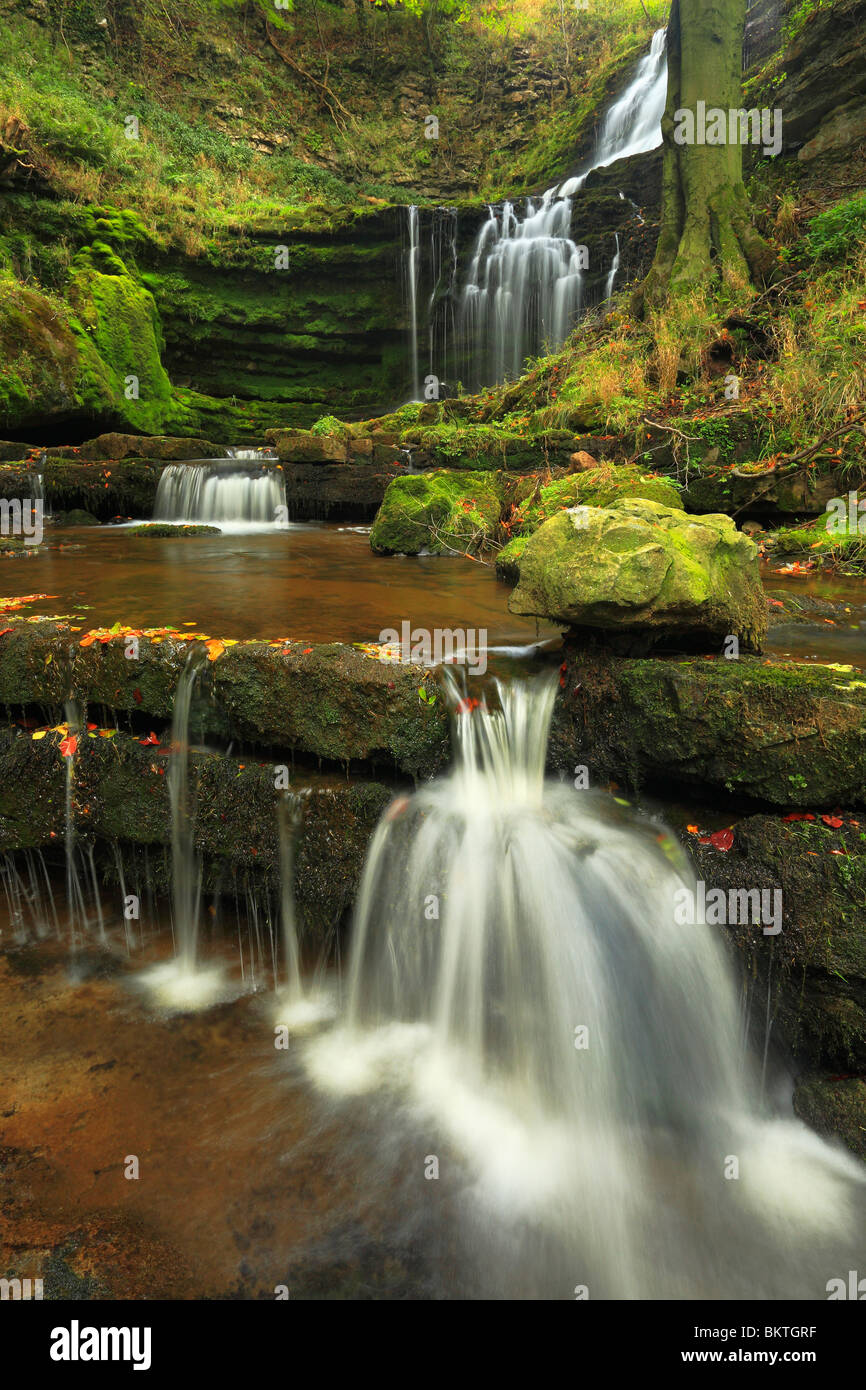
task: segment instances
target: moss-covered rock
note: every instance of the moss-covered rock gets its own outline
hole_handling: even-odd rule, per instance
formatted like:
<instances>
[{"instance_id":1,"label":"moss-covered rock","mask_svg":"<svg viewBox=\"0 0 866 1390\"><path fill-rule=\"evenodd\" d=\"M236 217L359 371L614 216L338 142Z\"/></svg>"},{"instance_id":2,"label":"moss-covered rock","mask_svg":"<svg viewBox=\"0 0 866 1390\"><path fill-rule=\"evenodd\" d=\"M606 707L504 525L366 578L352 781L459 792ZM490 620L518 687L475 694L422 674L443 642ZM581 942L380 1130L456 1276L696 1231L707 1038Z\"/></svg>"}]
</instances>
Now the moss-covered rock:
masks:
<instances>
[{"instance_id":1,"label":"moss-covered rock","mask_svg":"<svg viewBox=\"0 0 866 1390\"><path fill-rule=\"evenodd\" d=\"M52 521L62 526L99 526L100 522L92 513L83 509L75 508L68 511L57 512L52 514Z\"/></svg>"},{"instance_id":2,"label":"moss-covered rock","mask_svg":"<svg viewBox=\"0 0 866 1390\"><path fill-rule=\"evenodd\" d=\"M866 1068L866 835L859 814L838 810L833 813L797 812L794 819L751 815L734 825L729 849L717 849L706 835L689 833L688 847L707 892L720 888L728 902L730 893L745 889L777 894L781 910L781 931L765 935L760 926L745 922L725 928L745 967L746 978L763 1001L770 990L770 1016L792 1053L801 1063L859 1070Z\"/></svg>"},{"instance_id":3,"label":"moss-covered rock","mask_svg":"<svg viewBox=\"0 0 866 1390\"><path fill-rule=\"evenodd\" d=\"M866 806L866 684L852 668L789 663L766 663L754 658L670 660L617 658L600 649L566 640L561 692L555 708L549 751L551 767L569 769L578 763L589 766L594 784L610 780L671 793L673 786L704 798L709 789L783 808Z\"/></svg>"},{"instance_id":4,"label":"moss-covered rock","mask_svg":"<svg viewBox=\"0 0 866 1390\"><path fill-rule=\"evenodd\" d=\"M63 731L48 731L36 740L29 731L0 727L0 853L13 853L25 849L59 850L65 841L67 777L69 773L72 830L111 868L113 846L167 850L171 843L171 808L168 790L169 734L162 744L106 729L81 732L71 761L59 749ZM192 749L189 756L189 796L195 817L194 844L203 861L205 888L225 884L226 873L244 883L275 892L279 885L278 780L288 770L276 764ZM304 788L303 815L296 846L294 891L301 926L318 941L326 940L352 907L370 836L392 792L380 783L354 780L339 786L317 778L295 780L294 789ZM150 885L157 892L166 892L169 885L167 860Z\"/></svg>"},{"instance_id":5,"label":"moss-covered rock","mask_svg":"<svg viewBox=\"0 0 866 1390\"><path fill-rule=\"evenodd\" d=\"M379 554L436 554L477 553L494 538L499 527L502 505L502 489L498 475L441 470L396 478L389 484L372 529L370 540L373 551Z\"/></svg>"},{"instance_id":6,"label":"moss-covered rock","mask_svg":"<svg viewBox=\"0 0 866 1390\"><path fill-rule=\"evenodd\" d=\"M149 523L131 528L127 534L137 537L146 537L158 539L169 538L181 538L220 535L220 527L202 524L191 524Z\"/></svg>"},{"instance_id":7,"label":"moss-covered rock","mask_svg":"<svg viewBox=\"0 0 866 1390\"><path fill-rule=\"evenodd\" d=\"M495 564L497 577L512 585L516 585L519 581L520 565L520 559L528 541L529 536L517 536L510 539L497 554Z\"/></svg>"},{"instance_id":8,"label":"moss-covered rock","mask_svg":"<svg viewBox=\"0 0 866 1390\"><path fill-rule=\"evenodd\" d=\"M344 766L352 761L375 765L415 776L428 776L448 762L449 732L444 700L431 704L418 696L431 677L425 667L382 662L351 646L250 642L229 645L206 667L206 682L214 697L199 701L193 722L194 736L238 737L258 746L293 751ZM177 684L190 644L179 634L129 637L129 629L82 646L88 635L73 634L66 623L9 621L11 630L0 638L0 704L15 708L39 706L51 709L59 721L69 696L98 711L150 717L165 724L171 718Z\"/></svg>"},{"instance_id":9,"label":"moss-covered rock","mask_svg":"<svg viewBox=\"0 0 866 1390\"><path fill-rule=\"evenodd\" d=\"M524 496L518 494L512 514L512 528L515 535L529 535L558 512L577 505L604 508L624 498L638 498L656 502L669 509L684 510L679 492L672 480L629 466L605 466L591 469L541 485L540 479L525 482L522 489Z\"/></svg>"},{"instance_id":10,"label":"moss-covered rock","mask_svg":"<svg viewBox=\"0 0 866 1390\"><path fill-rule=\"evenodd\" d=\"M793 1103L795 1112L817 1132L828 1137L838 1137L859 1157L866 1160L866 1080L856 1075L829 1077L821 1075L808 1075L798 1080L794 1090Z\"/></svg>"},{"instance_id":11,"label":"moss-covered rock","mask_svg":"<svg viewBox=\"0 0 866 1390\"><path fill-rule=\"evenodd\" d=\"M319 433L315 434L311 431L287 429L267 429L264 434L268 444L275 449L281 462L321 464L332 463L346 463L349 453L347 440L339 435Z\"/></svg>"},{"instance_id":12,"label":"moss-covered rock","mask_svg":"<svg viewBox=\"0 0 866 1390\"><path fill-rule=\"evenodd\" d=\"M748 650L758 650L767 628L766 608L760 581L757 547L724 516L694 517L649 500L627 499L603 508L581 506L558 513L531 536L521 556L519 583L508 604L512 613L539 616L578 627L629 631L680 641L701 641L714 646L733 634Z\"/></svg>"},{"instance_id":13,"label":"moss-covered rock","mask_svg":"<svg viewBox=\"0 0 866 1390\"><path fill-rule=\"evenodd\" d=\"M573 430L551 430L535 435L500 424L468 423L454 417L450 402L442 402L436 407L442 418L434 425L412 424L403 428L395 442L411 451L416 466L455 469L526 472L567 466L577 444Z\"/></svg>"},{"instance_id":14,"label":"moss-covered rock","mask_svg":"<svg viewBox=\"0 0 866 1390\"><path fill-rule=\"evenodd\" d=\"M84 461L94 461L132 459L145 459L173 462L228 457L228 452L226 448L207 439L159 435L149 436L108 432L89 440L75 450L47 450L48 456L72 456Z\"/></svg>"}]
</instances>

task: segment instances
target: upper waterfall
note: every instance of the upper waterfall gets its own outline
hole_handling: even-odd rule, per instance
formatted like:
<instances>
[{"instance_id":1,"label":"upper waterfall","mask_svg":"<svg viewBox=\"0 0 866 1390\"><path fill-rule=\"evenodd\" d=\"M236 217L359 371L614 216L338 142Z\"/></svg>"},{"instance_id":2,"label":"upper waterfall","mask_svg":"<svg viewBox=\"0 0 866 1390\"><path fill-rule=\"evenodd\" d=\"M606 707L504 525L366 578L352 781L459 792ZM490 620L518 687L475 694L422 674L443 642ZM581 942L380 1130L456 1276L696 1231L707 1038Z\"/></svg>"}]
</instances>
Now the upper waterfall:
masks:
<instances>
[{"instance_id":1,"label":"upper waterfall","mask_svg":"<svg viewBox=\"0 0 866 1390\"><path fill-rule=\"evenodd\" d=\"M467 385L475 389L519 374L527 356L561 346L584 307L585 251L572 237L573 198L593 170L659 146L667 86L666 29L657 30L648 53L640 61L629 85L607 110L601 126L595 154L585 169L559 185L553 185L539 198L526 198L522 214L511 201L489 206L487 218L479 231L460 299L460 324L465 358L462 370ZM607 295L612 291L614 270L607 278Z\"/></svg>"}]
</instances>

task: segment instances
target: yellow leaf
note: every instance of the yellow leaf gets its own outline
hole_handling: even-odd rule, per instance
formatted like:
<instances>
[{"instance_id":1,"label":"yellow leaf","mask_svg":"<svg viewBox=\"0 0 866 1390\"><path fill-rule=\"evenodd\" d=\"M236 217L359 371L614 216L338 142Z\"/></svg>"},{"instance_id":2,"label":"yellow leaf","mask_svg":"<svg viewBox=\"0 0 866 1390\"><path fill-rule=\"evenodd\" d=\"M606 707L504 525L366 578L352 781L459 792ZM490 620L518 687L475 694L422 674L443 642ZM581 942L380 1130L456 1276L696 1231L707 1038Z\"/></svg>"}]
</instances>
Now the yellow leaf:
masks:
<instances>
[{"instance_id":1,"label":"yellow leaf","mask_svg":"<svg viewBox=\"0 0 866 1390\"><path fill-rule=\"evenodd\" d=\"M32 736L32 740L40 740L46 736L47 730L41 730L33 732Z\"/></svg>"}]
</instances>

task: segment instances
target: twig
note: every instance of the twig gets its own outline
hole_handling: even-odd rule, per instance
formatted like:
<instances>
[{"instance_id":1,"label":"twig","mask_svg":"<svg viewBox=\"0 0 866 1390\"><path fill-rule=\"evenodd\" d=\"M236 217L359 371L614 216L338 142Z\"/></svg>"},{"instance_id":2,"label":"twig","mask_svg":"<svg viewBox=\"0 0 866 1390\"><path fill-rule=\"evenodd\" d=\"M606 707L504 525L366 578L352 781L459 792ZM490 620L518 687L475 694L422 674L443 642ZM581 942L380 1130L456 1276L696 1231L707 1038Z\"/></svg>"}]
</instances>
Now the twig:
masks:
<instances>
[{"instance_id":1,"label":"twig","mask_svg":"<svg viewBox=\"0 0 866 1390\"><path fill-rule=\"evenodd\" d=\"M358 125L355 118L328 84L327 79L329 68L329 62L326 71L326 80L322 82L305 69L281 49L274 39L269 22L265 20L265 27L266 36L271 46L281 59L295 72L314 87L322 97L337 127L342 128L331 104L332 101L337 108L348 120L354 126Z\"/></svg>"}]
</instances>

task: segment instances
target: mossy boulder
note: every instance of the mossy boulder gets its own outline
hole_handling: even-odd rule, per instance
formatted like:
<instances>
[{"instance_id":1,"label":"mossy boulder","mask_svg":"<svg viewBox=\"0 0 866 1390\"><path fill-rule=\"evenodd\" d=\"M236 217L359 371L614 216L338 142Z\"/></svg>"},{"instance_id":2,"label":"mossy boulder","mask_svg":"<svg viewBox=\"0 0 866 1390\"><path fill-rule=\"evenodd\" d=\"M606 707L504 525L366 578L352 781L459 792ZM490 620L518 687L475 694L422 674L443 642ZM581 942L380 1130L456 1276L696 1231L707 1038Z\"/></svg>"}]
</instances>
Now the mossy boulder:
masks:
<instances>
[{"instance_id":1,"label":"mossy boulder","mask_svg":"<svg viewBox=\"0 0 866 1390\"><path fill-rule=\"evenodd\" d=\"M62 453L86 461L119 460L128 458L157 460L173 462L227 457L227 449L206 439L159 435L147 436L109 432L88 440L76 450L47 450L49 456Z\"/></svg>"},{"instance_id":2,"label":"mossy boulder","mask_svg":"<svg viewBox=\"0 0 866 1390\"><path fill-rule=\"evenodd\" d=\"M495 564L497 577L512 585L516 585L519 579L521 556L528 542L529 536L515 536L497 553Z\"/></svg>"},{"instance_id":3,"label":"mossy boulder","mask_svg":"<svg viewBox=\"0 0 866 1390\"><path fill-rule=\"evenodd\" d=\"M543 486L525 484L526 497L517 501L514 520L520 534L530 534L559 511L579 505L601 508L607 507L622 499L637 498L656 502L667 508L682 511L683 505L677 487L668 479L627 465L599 467L558 479Z\"/></svg>"},{"instance_id":4,"label":"mossy boulder","mask_svg":"<svg viewBox=\"0 0 866 1390\"><path fill-rule=\"evenodd\" d=\"M866 1070L866 839L860 814L838 810L832 813L796 812L792 818L751 815L733 824L730 848L717 849L706 835L691 833L686 836L692 859L707 891L720 888L726 897L745 888L776 895L781 909L780 932L767 934L749 920L725 929L744 965L746 978L762 1002L770 990L770 1014L791 1052L800 1063Z\"/></svg>"},{"instance_id":5,"label":"mossy boulder","mask_svg":"<svg viewBox=\"0 0 866 1390\"><path fill-rule=\"evenodd\" d=\"M559 512L531 536L521 556L519 582L509 601L509 609L518 615L546 617L571 626L645 634L674 641L702 642L715 647L732 634L748 650L759 650L768 625L755 545L725 516L694 517L645 499L626 499L604 508L581 506Z\"/></svg>"},{"instance_id":6,"label":"mossy boulder","mask_svg":"<svg viewBox=\"0 0 866 1390\"><path fill-rule=\"evenodd\" d=\"M348 440L344 434L314 433L310 430L269 429L264 432L267 443L276 450L281 462L318 464L339 463L345 464L349 456Z\"/></svg>"},{"instance_id":7,"label":"mossy boulder","mask_svg":"<svg viewBox=\"0 0 866 1390\"><path fill-rule=\"evenodd\" d=\"M841 1139L859 1158L866 1160L866 1081L862 1076L852 1075L839 1076L808 1075L798 1079L794 1089L793 1104L796 1114L820 1134Z\"/></svg>"},{"instance_id":8,"label":"mossy boulder","mask_svg":"<svg viewBox=\"0 0 866 1390\"><path fill-rule=\"evenodd\" d=\"M100 526L100 521L90 512L83 509L72 509L67 511L55 514L53 518L58 524L66 526Z\"/></svg>"},{"instance_id":9,"label":"mossy boulder","mask_svg":"<svg viewBox=\"0 0 866 1390\"><path fill-rule=\"evenodd\" d=\"M573 639L565 641L562 687L555 709L548 755L551 768L568 770L577 762L589 767L592 783L602 785L611 779L639 790L643 788L671 795L672 788L705 798L709 791L787 809L831 809L839 805L866 806L866 683L854 669L805 663L771 663L747 656L727 661L723 656L680 660L617 658L604 648Z\"/></svg>"},{"instance_id":10,"label":"mossy boulder","mask_svg":"<svg viewBox=\"0 0 866 1390\"><path fill-rule=\"evenodd\" d=\"M389 485L371 531L370 543L374 552L380 554L438 554L477 553L494 538L499 527L502 505L502 489L498 475L441 470L395 478Z\"/></svg>"},{"instance_id":11,"label":"mossy boulder","mask_svg":"<svg viewBox=\"0 0 866 1390\"><path fill-rule=\"evenodd\" d=\"M421 665L388 663L343 644L243 642L228 646L206 665L204 679L212 698L198 700L192 718L194 737L238 737L251 744L329 761L343 768L350 763L372 764L414 776L429 776L447 763L450 753L448 720L444 700L428 701L418 695L431 684L431 672ZM149 716L159 726L171 720L176 688L190 645L179 633L138 637L135 648L123 630L82 647L87 633L73 634L67 622L9 620L10 630L0 637L0 705L48 709L59 722L68 697L96 711L99 716Z\"/></svg>"},{"instance_id":12,"label":"mossy boulder","mask_svg":"<svg viewBox=\"0 0 866 1390\"><path fill-rule=\"evenodd\" d=\"M220 535L221 531L219 527L202 524L188 524L150 523L130 528L128 534L132 536L158 539L167 538L181 538Z\"/></svg>"}]
</instances>

